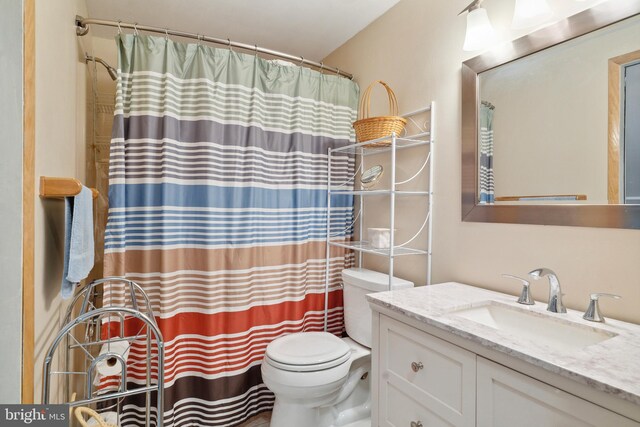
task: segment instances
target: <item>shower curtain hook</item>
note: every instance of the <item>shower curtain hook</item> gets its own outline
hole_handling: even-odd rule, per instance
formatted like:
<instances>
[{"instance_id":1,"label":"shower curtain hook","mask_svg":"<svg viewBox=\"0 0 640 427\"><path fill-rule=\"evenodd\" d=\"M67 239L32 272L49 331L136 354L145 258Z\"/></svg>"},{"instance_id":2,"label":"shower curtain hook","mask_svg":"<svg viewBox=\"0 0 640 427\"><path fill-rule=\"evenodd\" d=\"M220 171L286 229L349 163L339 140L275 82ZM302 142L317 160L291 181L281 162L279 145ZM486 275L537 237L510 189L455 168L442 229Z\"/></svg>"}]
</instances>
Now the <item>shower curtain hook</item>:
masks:
<instances>
[{"instance_id":1,"label":"shower curtain hook","mask_svg":"<svg viewBox=\"0 0 640 427\"><path fill-rule=\"evenodd\" d=\"M339 68L336 68L336 76L340 77L338 76L340 76L340 72Z\"/></svg>"},{"instance_id":2,"label":"shower curtain hook","mask_svg":"<svg viewBox=\"0 0 640 427\"><path fill-rule=\"evenodd\" d=\"M254 54L255 52L255 57L259 56L258 55L258 47L256 43L254 46L255 49Z\"/></svg>"},{"instance_id":3,"label":"shower curtain hook","mask_svg":"<svg viewBox=\"0 0 640 427\"><path fill-rule=\"evenodd\" d=\"M199 34L197 34L197 45L200 46L201 46L202 38L203 37Z\"/></svg>"},{"instance_id":4,"label":"shower curtain hook","mask_svg":"<svg viewBox=\"0 0 640 427\"><path fill-rule=\"evenodd\" d=\"M227 42L228 40L228 45L229 51L233 52L233 50L231 45L231 41L228 37Z\"/></svg>"},{"instance_id":5,"label":"shower curtain hook","mask_svg":"<svg viewBox=\"0 0 640 427\"><path fill-rule=\"evenodd\" d=\"M137 28L138 23L137 22L133 24L134 28L134 32L137 37L139 34L139 32Z\"/></svg>"},{"instance_id":6,"label":"shower curtain hook","mask_svg":"<svg viewBox=\"0 0 640 427\"><path fill-rule=\"evenodd\" d=\"M324 68L324 64L322 60L320 64L320 68L319 73L320 71L321 75Z\"/></svg>"},{"instance_id":7,"label":"shower curtain hook","mask_svg":"<svg viewBox=\"0 0 640 427\"><path fill-rule=\"evenodd\" d=\"M168 28L165 28L165 40L168 41L169 36L168 32Z\"/></svg>"},{"instance_id":8,"label":"shower curtain hook","mask_svg":"<svg viewBox=\"0 0 640 427\"><path fill-rule=\"evenodd\" d=\"M300 63L297 65L301 66L302 66L302 65L304 62L305 61L303 56L301 56L300 59Z\"/></svg>"},{"instance_id":9,"label":"shower curtain hook","mask_svg":"<svg viewBox=\"0 0 640 427\"><path fill-rule=\"evenodd\" d=\"M122 34L121 23L123 21L119 20L117 24L118 28L118 34Z\"/></svg>"}]
</instances>

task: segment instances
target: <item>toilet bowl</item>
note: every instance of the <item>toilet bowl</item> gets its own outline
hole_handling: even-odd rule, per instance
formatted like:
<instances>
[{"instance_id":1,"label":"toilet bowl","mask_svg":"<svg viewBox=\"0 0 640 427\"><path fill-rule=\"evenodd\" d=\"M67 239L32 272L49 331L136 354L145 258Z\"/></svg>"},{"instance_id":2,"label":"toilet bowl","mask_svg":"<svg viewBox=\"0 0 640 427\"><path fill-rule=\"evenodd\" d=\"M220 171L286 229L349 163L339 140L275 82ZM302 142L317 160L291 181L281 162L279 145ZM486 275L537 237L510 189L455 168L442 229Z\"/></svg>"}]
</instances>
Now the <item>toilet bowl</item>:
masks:
<instances>
[{"instance_id":1,"label":"toilet bowl","mask_svg":"<svg viewBox=\"0 0 640 427\"><path fill-rule=\"evenodd\" d=\"M336 413L334 407L348 399L359 384L370 370L370 350L347 338L341 339L329 333L321 332L304 332L285 336L292 347L281 346L279 352L269 348L262 365L262 377L267 386L276 396L271 422L271 427L298 426L320 426L343 425L334 423L340 418L345 419L347 414ZM313 355L317 364L306 363L292 364L288 356L309 350L303 346L311 343L311 351L318 349L313 347L316 341L322 343L327 351L320 351ZM360 405L365 404L368 396L361 399Z\"/></svg>"},{"instance_id":2,"label":"toilet bowl","mask_svg":"<svg viewBox=\"0 0 640 427\"><path fill-rule=\"evenodd\" d=\"M317 427L330 427L345 426L356 421L369 418L371 406L370 379L371 314L365 294L388 290L389 280L388 275L364 269L352 269L343 270L345 326L349 338L339 338L327 332L304 332L291 334L277 338L268 345L261 368L263 381L276 397L270 427L290 427L294 426ZM394 277L392 289L412 287L413 283Z\"/></svg>"}]
</instances>

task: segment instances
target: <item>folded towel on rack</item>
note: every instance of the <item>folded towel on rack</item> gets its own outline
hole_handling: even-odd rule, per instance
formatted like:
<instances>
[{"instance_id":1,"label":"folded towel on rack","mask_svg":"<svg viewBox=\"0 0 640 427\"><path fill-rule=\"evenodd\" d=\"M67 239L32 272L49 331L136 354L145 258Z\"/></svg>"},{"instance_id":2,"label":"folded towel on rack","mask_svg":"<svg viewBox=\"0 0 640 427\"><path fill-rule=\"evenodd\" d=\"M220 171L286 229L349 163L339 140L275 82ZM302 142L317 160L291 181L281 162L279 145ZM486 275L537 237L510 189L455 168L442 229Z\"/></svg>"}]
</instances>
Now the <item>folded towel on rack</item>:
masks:
<instances>
[{"instance_id":1,"label":"folded towel on rack","mask_svg":"<svg viewBox=\"0 0 640 427\"><path fill-rule=\"evenodd\" d=\"M83 186L79 194L73 197L65 197L65 237L64 260L61 294L63 300L72 297L76 286L80 281L87 277L94 265L94 239L93 208L93 195L91 190Z\"/></svg>"}]
</instances>

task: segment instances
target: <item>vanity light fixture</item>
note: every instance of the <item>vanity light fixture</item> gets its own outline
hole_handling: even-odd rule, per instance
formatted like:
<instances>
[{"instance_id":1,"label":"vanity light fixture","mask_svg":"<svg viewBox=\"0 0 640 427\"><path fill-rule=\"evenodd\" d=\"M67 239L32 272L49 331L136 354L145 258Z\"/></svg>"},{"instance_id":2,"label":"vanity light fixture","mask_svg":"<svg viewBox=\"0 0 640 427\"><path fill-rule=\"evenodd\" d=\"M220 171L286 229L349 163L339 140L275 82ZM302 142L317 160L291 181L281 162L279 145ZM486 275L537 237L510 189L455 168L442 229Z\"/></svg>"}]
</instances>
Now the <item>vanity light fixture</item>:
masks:
<instances>
[{"instance_id":1,"label":"vanity light fixture","mask_svg":"<svg viewBox=\"0 0 640 427\"><path fill-rule=\"evenodd\" d=\"M553 15L552 11L546 0L516 0L514 13L511 27L514 29L523 29L538 26L548 21Z\"/></svg>"},{"instance_id":2,"label":"vanity light fixture","mask_svg":"<svg viewBox=\"0 0 640 427\"><path fill-rule=\"evenodd\" d=\"M475 51L480 50L489 46L497 39L495 31L488 18L487 12L481 5L483 0L475 0L458 14L458 16L468 11L467 20L466 33L463 48L464 51Z\"/></svg>"}]
</instances>

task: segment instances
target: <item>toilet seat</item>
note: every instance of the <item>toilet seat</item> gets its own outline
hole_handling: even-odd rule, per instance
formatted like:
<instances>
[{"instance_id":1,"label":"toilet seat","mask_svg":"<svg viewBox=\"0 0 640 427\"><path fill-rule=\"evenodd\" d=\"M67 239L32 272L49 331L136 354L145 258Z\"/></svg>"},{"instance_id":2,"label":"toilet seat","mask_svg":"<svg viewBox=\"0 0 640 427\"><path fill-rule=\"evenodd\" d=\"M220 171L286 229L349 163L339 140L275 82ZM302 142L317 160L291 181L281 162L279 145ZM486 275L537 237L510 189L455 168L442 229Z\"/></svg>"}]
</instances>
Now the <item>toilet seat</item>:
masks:
<instances>
[{"instance_id":1,"label":"toilet seat","mask_svg":"<svg viewBox=\"0 0 640 427\"><path fill-rule=\"evenodd\" d=\"M331 369L348 361L351 356L351 350L348 344L334 335L326 332L302 332L281 337L273 341L267 347L265 356L266 362L278 369L295 372L310 372Z\"/></svg>"}]
</instances>

